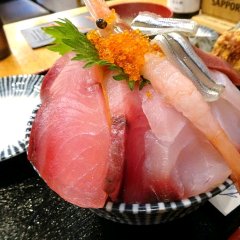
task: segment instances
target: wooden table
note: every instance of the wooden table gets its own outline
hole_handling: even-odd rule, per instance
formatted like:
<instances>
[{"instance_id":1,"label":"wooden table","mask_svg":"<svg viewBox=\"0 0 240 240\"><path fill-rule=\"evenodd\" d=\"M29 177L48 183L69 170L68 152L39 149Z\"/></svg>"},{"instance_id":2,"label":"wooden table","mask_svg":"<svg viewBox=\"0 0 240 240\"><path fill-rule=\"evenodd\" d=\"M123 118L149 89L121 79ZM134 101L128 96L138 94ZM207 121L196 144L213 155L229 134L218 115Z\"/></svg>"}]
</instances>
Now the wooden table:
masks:
<instances>
[{"instance_id":1,"label":"wooden table","mask_svg":"<svg viewBox=\"0 0 240 240\"><path fill-rule=\"evenodd\" d=\"M8 57L3 60L0 60L0 76L4 76L20 74L29 74L38 73L48 69L52 66L55 61L59 58L58 54L50 51L45 47L40 48L36 49L32 49L28 44L21 32L21 30L25 29L56 20L59 18L70 18L86 12L88 11L84 6L79 8L73 9L48 15L17 22L5 25L4 28L10 47L12 54ZM109 6L110 5L126 2L135 2L134 0L130 0L126 1L122 0L116 0L108 2ZM161 4L166 5L166 0L151 0L151 2ZM138 0L138 2L150 2L149 0Z\"/></svg>"}]
</instances>

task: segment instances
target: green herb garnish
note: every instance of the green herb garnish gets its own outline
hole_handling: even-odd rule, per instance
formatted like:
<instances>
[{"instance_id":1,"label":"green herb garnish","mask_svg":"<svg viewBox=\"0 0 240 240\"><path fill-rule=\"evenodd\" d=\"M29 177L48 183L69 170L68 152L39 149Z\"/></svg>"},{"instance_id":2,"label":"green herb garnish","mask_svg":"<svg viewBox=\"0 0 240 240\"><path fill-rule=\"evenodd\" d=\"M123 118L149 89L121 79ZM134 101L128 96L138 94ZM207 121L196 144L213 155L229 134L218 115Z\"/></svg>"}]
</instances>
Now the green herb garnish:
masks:
<instances>
[{"instance_id":1,"label":"green herb garnish","mask_svg":"<svg viewBox=\"0 0 240 240\"><path fill-rule=\"evenodd\" d=\"M46 33L50 35L55 39L52 46L49 46L49 49L63 55L69 52L75 52L76 56L72 60L81 60L86 62L85 67L89 67L95 64L102 65L112 65L112 64L100 59L97 51L93 44L88 40L86 35L78 30L76 26L72 24L72 22L67 19L59 19L62 21L55 21L59 25L55 26L47 27L43 28Z\"/></svg>"}]
</instances>

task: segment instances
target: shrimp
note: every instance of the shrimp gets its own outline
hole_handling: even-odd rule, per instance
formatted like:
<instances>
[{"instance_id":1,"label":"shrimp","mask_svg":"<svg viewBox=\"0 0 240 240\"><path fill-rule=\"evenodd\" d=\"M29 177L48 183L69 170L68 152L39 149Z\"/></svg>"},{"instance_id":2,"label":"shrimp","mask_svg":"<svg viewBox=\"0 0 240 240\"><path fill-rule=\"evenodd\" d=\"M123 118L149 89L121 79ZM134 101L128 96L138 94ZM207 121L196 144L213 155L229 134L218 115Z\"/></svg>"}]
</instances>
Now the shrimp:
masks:
<instances>
[{"instance_id":1,"label":"shrimp","mask_svg":"<svg viewBox=\"0 0 240 240\"><path fill-rule=\"evenodd\" d=\"M103 19L110 15L111 13L111 11L105 1L106 0L84 0L84 2L91 15L95 20L99 19Z\"/></svg>"},{"instance_id":2,"label":"shrimp","mask_svg":"<svg viewBox=\"0 0 240 240\"><path fill-rule=\"evenodd\" d=\"M236 186L240 189L240 154L212 114L209 106L192 82L186 77L164 57L160 54L148 53L145 56L145 62L141 72L144 77L150 81L154 89L165 98L165 100L192 122L196 128L200 130L219 152L222 155L232 172L231 178L236 182ZM84 0L90 12L95 19L101 18L105 18L110 15L110 10L107 5L103 0ZM121 18L117 17L115 23L121 22ZM106 33L106 29L102 30ZM114 27L110 29L113 31Z\"/></svg>"},{"instance_id":3,"label":"shrimp","mask_svg":"<svg viewBox=\"0 0 240 240\"><path fill-rule=\"evenodd\" d=\"M100 28L99 31L100 35L103 36L109 35L110 33L117 32L121 32L125 30L129 30L131 29L129 25L123 21L121 19L115 12L115 10L111 11L105 1L106 0L84 0L84 2L91 15L96 22L96 25ZM104 22L103 26L102 22ZM100 27L99 25L100 22Z\"/></svg>"}]
</instances>

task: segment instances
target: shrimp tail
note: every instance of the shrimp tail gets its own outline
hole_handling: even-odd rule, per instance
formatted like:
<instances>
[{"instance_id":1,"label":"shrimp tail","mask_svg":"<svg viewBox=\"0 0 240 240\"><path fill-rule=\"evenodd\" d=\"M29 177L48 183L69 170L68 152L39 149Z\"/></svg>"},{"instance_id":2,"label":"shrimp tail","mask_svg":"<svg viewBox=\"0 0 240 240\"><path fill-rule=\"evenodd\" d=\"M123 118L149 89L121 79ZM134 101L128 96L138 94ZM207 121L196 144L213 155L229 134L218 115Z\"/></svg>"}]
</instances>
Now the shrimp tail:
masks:
<instances>
[{"instance_id":1,"label":"shrimp tail","mask_svg":"<svg viewBox=\"0 0 240 240\"><path fill-rule=\"evenodd\" d=\"M231 178L234 182L239 192L240 190L240 154L234 145L227 136L224 131L221 131L213 138L210 137L210 140L217 150L221 153L229 167L232 171Z\"/></svg>"},{"instance_id":2,"label":"shrimp tail","mask_svg":"<svg viewBox=\"0 0 240 240\"><path fill-rule=\"evenodd\" d=\"M95 20L99 18L103 18L103 19L111 13L111 11L105 1L106 0L84 0L84 2L91 15Z\"/></svg>"},{"instance_id":3,"label":"shrimp tail","mask_svg":"<svg viewBox=\"0 0 240 240\"><path fill-rule=\"evenodd\" d=\"M232 173L231 178L234 183L235 187L236 187L238 192L240 192L240 176L234 175Z\"/></svg>"}]
</instances>

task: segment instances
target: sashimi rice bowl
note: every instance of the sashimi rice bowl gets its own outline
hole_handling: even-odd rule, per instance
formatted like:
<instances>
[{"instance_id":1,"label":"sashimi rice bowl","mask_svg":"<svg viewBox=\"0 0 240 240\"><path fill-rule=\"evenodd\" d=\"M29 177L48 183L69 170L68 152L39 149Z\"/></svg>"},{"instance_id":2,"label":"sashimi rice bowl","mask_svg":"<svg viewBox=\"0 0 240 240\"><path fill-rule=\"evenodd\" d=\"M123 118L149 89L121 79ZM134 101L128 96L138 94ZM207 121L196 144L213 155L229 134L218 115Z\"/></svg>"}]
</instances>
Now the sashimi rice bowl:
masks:
<instances>
[{"instance_id":1,"label":"sashimi rice bowl","mask_svg":"<svg viewBox=\"0 0 240 240\"><path fill-rule=\"evenodd\" d=\"M102 0L84 1L98 28L85 34L81 33L68 19L60 19L56 25L43 29L56 40L48 49L58 52L62 55L44 77L40 91L41 103L34 111L26 130L26 140L28 159L49 187L65 200L82 208L89 208L100 216L118 222L130 224L153 224L166 222L185 215L196 209L210 198L218 194L234 183L238 190L240 173L240 104L240 94L236 86L240 83L239 73L232 69L227 63L220 59L191 46L187 36L196 34L197 26L192 20L167 19L149 12L139 13L130 26L126 23Z\"/></svg>"}]
</instances>

